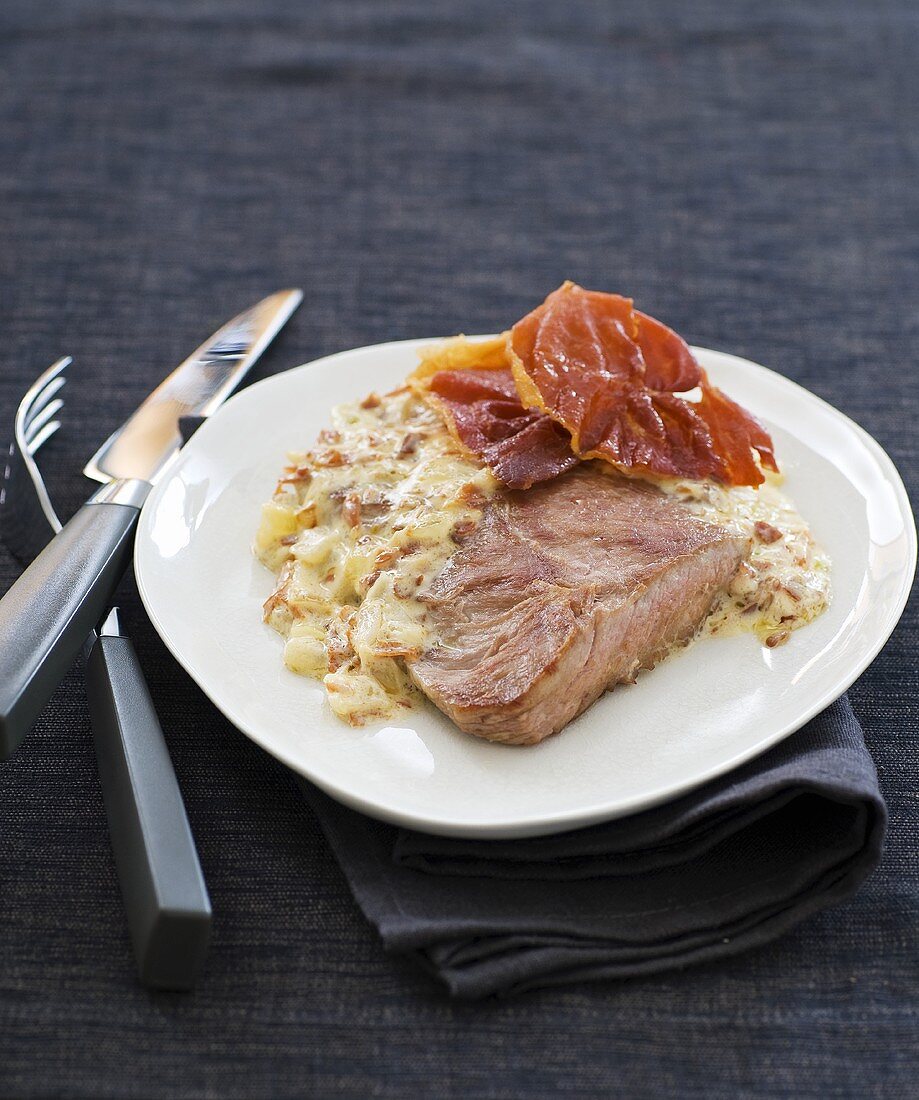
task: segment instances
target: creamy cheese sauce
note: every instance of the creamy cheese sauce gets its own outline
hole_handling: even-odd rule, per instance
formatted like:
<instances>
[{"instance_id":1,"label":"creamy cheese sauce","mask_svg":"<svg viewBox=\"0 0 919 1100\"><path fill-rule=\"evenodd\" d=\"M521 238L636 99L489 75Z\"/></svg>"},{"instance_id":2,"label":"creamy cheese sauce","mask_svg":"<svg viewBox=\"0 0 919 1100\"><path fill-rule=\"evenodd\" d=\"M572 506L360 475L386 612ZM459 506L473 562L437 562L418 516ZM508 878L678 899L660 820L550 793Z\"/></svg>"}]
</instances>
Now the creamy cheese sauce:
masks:
<instances>
[{"instance_id":1,"label":"creamy cheese sauce","mask_svg":"<svg viewBox=\"0 0 919 1100\"><path fill-rule=\"evenodd\" d=\"M406 389L333 409L332 428L323 432L314 450L292 455L271 501L265 505L254 549L263 563L279 576L277 586L265 606L265 621L286 638L283 660L292 671L323 680L332 711L354 725L389 716L414 702L418 694L405 665L435 644L420 597L456 550L458 541L480 521L484 504L499 488L490 472L464 453L433 410ZM758 489L676 481L663 488L701 519L737 530L751 539L752 552L709 616L702 632L713 634L755 633L767 647L783 644L793 630L815 619L829 604L831 566L791 501L778 490L781 479L773 475Z\"/></svg>"},{"instance_id":2,"label":"creamy cheese sauce","mask_svg":"<svg viewBox=\"0 0 919 1100\"><path fill-rule=\"evenodd\" d=\"M413 394L406 390L334 409L331 429L323 432L313 451L292 455L271 501L264 508L255 548L260 560L279 575L277 587L265 606L265 620L287 639L283 659L292 671L323 680L333 712L354 724L392 715L401 706L410 706L417 692L406 671L406 660L421 654L434 643L419 599L456 549L456 539L476 526L482 507L498 486L490 472L465 456L437 415Z\"/></svg>"},{"instance_id":3,"label":"creamy cheese sauce","mask_svg":"<svg viewBox=\"0 0 919 1100\"><path fill-rule=\"evenodd\" d=\"M769 649L786 642L791 632L816 618L827 608L830 598L830 560L818 545L791 500L780 491L781 476L766 472L767 482L759 487L726 487L708 483L678 482L667 490L687 505L699 518L738 530L752 540L752 552L709 615L703 632L711 634L755 633Z\"/></svg>"}]
</instances>

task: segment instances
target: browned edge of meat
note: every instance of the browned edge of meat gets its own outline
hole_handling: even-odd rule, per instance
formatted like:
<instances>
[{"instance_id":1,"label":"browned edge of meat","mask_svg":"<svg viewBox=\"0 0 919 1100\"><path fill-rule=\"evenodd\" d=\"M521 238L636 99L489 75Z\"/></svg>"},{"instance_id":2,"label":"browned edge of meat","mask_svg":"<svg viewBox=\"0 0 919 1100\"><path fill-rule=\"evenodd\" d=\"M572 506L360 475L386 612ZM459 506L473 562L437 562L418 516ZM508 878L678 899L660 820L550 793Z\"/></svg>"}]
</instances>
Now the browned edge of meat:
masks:
<instances>
[{"instance_id":1,"label":"browned edge of meat","mask_svg":"<svg viewBox=\"0 0 919 1100\"><path fill-rule=\"evenodd\" d=\"M644 483L608 475L586 464L557 479L523 492L505 492L492 499L479 526L450 560L425 597L430 623L440 642L410 667L415 682L462 730L487 739L512 744L534 744L560 730L614 684L628 682L693 637L751 549L749 540L694 517L685 506Z\"/></svg>"}]
</instances>

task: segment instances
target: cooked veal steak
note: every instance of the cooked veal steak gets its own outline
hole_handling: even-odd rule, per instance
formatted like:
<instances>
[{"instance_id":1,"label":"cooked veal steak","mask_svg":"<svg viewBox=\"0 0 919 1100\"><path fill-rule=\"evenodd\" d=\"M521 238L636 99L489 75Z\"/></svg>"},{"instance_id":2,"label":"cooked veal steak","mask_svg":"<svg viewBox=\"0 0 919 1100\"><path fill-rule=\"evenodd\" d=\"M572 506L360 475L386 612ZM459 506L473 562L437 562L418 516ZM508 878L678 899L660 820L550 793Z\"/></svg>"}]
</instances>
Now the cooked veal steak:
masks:
<instances>
[{"instance_id":1,"label":"cooked veal steak","mask_svg":"<svg viewBox=\"0 0 919 1100\"><path fill-rule=\"evenodd\" d=\"M690 640L750 549L748 540L696 519L683 506L648 486L582 465L557 479L523 492L504 492L490 501L481 523L450 560L426 597L433 626L442 641L411 667L416 683L461 729L487 739L516 744L535 744L564 726L612 685L632 681L640 668L650 668L677 644Z\"/></svg>"}]
</instances>

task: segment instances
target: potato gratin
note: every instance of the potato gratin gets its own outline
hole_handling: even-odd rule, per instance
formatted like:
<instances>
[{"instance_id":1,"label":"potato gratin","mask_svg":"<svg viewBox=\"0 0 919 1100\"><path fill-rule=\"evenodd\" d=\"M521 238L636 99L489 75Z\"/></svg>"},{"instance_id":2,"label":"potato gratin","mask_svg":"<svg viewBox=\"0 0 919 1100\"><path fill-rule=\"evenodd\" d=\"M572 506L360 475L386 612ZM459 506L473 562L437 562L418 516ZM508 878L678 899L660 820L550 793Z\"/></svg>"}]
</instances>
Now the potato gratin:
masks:
<instances>
[{"instance_id":1,"label":"potato gratin","mask_svg":"<svg viewBox=\"0 0 919 1100\"><path fill-rule=\"evenodd\" d=\"M484 502L498 486L490 471L465 456L436 414L408 389L382 397L374 396L332 410L332 429L324 431L314 451L292 455L271 501L265 505L256 543L257 556L278 575L278 585L266 605L266 621L286 638L284 661L291 671L323 680L333 712L357 726L369 718L386 716L418 694L406 672L405 658L418 656L430 646L425 609L418 599L456 549L456 539L478 522Z\"/></svg>"},{"instance_id":2,"label":"potato gratin","mask_svg":"<svg viewBox=\"0 0 919 1100\"><path fill-rule=\"evenodd\" d=\"M708 633L732 634L753 631L769 649L784 643L792 631L816 619L828 606L830 593L830 561L816 544L807 525L789 498L779 491L781 475L769 474L762 487L724 487L708 483L683 483L669 490L700 518L742 531L752 539L751 553L709 615L705 628Z\"/></svg>"}]
</instances>

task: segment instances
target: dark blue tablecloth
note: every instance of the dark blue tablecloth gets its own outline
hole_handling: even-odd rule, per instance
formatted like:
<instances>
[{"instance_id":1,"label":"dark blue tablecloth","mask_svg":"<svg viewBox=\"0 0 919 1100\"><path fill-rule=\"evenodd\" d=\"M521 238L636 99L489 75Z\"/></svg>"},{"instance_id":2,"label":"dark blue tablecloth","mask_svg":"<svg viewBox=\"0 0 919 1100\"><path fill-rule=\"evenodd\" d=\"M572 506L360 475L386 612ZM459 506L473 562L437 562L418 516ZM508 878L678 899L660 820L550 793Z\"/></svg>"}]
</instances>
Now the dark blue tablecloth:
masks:
<instances>
[{"instance_id":1,"label":"dark blue tablecloth","mask_svg":"<svg viewBox=\"0 0 919 1100\"><path fill-rule=\"evenodd\" d=\"M861 422L895 457L912 492L918 480L916 342L919 326L919 12L913 3L522 2L205 0L6 0L0 17L0 434L28 380L62 352L74 354L66 428L49 446L44 468L63 512L82 499L79 465L161 375L232 311L279 285L304 285L306 304L256 373L263 375L327 352L376 340L501 328L564 278L627 292L694 342L747 355L801 382ZM688 972L529 994L508 1003L450 1004L426 976L380 950L291 776L221 719L165 652L126 585L122 603L166 728L216 908L212 956L193 996L146 993L134 981L78 675L65 682L28 743L0 772L0 1094L44 1096L518 1096L909 1095L915 1088L919 988L918 617L915 600L886 649L851 692L891 812L885 857L856 898L813 917L769 947ZM12 580L16 566L0 551L0 588Z\"/></svg>"}]
</instances>

